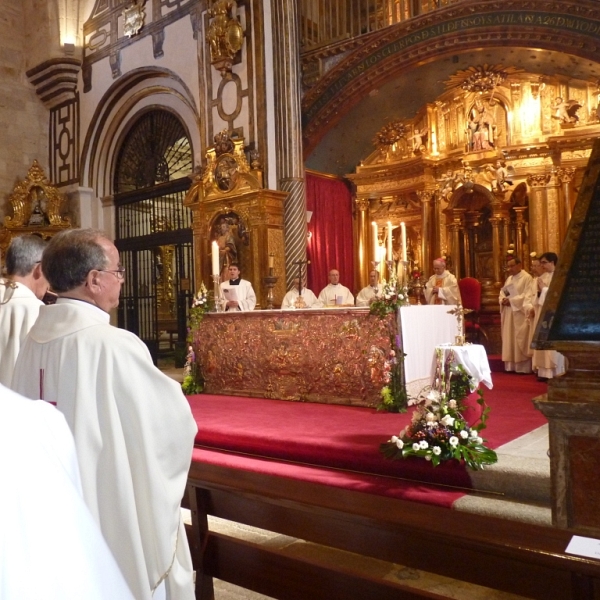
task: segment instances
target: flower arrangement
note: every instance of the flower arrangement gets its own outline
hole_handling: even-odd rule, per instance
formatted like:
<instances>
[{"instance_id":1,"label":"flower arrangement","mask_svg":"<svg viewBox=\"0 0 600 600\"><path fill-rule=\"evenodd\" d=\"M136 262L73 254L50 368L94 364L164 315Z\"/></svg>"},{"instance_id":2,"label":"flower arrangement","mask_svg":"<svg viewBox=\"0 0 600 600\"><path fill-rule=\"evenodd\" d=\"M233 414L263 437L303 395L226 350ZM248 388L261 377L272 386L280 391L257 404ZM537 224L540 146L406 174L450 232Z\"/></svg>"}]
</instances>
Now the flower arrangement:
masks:
<instances>
[{"instance_id":1,"label":"flower arrangement","mask_svg":"<svg viewBox=\"0 0 600 600\"><path fill-rule=\"evenodd\" d=\"M425 396L416 400L417 407L413 415L411 424L404 428L400 433L381 445L380 449L386 458L397 459L414 456L423 458L436 466L445 461L452 460L464 461L467 466L477 470L498 461L495 451L485 446L480 432L485 428L490 409L485 403L482 390L478 390L478 404L481 408L481 415L475 424L469 425L463 416L465 409L464 401L471 390L471 378L462 366L454 364L454 356L451 352L443 365L442 352L438 350L435 383Z\"/></svg>"},{"instance_id":2,"label":"flower arrangement","mask_svg":"<svg viewBox=\"0 0 600 600\"><path fill-rule=\"evenodd\" d=\"M406 412L408 404L408 398L406 388L404 365L405 354L402 350L398 328L398 318L388 319L391 350L387 355L379 348L372 347L369 357L369 362L371 366L371 378L373 382L383 384L381 391L381 402L376 409L391 412ZM384 281L381 296L375 299L370 306L370 313L382 319L386 318L390 313L395 313L399 307L409 304L408 288L400 283L393 274L388 283Z\"/></svg>"},{"instance_id":3,"label":"flower arrangement","mask_svg":"<svg viewBox=\"0 0 600 600\"><path fill-rule=\"evenodd\" d=\"M196 362L195 357L195 353L191 344L193 332L197 329L206 313L214 310L214 299L202 282L199 290L193 299L188 318L188 340L189 344L183 374L182 390L186 394L194 394L202 392L204 383L200 367Z\"/></svg>"}]
</instances>

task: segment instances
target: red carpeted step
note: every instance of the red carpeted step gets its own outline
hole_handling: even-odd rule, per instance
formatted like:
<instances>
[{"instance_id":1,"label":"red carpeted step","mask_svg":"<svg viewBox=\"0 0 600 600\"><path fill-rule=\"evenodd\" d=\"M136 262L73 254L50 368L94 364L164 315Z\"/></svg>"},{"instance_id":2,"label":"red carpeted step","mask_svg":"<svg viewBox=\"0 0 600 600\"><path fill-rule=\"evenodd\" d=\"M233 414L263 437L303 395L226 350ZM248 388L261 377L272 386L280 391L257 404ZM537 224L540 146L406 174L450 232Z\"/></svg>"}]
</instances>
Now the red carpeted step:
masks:
<instances>
[{"instance_id":1,"label":"red carpeted step","mask_svg":"<svg viewBox=\"0 0 600 600\"><path fill-rule=\"evenodd\" d=\"M488 360L490 367L491 372L494 373L504 372L504 363L502 359L501 355L488 355Z\"/></svg>"}]
</instances>

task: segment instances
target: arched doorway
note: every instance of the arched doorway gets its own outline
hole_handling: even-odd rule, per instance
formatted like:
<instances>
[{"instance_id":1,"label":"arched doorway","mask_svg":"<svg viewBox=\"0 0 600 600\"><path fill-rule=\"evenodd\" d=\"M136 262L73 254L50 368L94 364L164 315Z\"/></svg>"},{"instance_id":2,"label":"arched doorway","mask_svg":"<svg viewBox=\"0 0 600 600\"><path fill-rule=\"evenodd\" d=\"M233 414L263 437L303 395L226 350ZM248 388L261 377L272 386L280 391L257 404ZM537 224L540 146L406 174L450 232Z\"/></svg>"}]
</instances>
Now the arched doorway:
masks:
<instances>
[{"instance_id":1,"label":"arched doorway","mask_svg":"<svg viewBox=\"0 0 600 600\"><path fill-rule=\"evenodd\" d=\"M187 314L194 288L191 213L183 204L184 195L190 185L189 175L193 165L190 137L178 117L168 110L152 108L136 118L125 130L118 150L114 174L115 242L128 275L122 291L118 317L119 326L134 332L146 343L155 362L163 354L185 354Z\"/></svg>"}]
</instances>

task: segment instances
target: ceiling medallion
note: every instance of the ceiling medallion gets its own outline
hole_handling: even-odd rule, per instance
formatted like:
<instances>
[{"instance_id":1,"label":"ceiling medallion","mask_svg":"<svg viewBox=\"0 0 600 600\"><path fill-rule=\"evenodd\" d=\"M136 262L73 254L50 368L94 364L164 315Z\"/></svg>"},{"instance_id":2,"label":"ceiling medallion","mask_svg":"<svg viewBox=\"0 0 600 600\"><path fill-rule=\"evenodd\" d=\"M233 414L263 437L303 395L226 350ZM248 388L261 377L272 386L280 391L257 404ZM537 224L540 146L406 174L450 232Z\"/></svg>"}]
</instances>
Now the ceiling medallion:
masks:
<instances>
[{"instance_id":1,"label":"ceiling medallion","mask_svg":"<svg viewBox=\"0 0 600 600\"><path fill-rule=\"evenodd\" d=\"M505 67L502 65L489 65L485 64L467 68L469 69L459 71L450 77L445 83L447 88L459 87L467 92L476 93L485 93L493 90L504 82L510 76L524 70L511 67Z\"/></svg>"},{"instance_id":2,"label":"ceiling medallion","mask_svg":"<svg viewBox=\"0 0 600 600\"><path fill-rule=\"evenodd\" d=\"M131 7L124 9L122 14L124 35L130 38L138 33L144 24L145 13L143 5L146 0L140 0L138 4L138 0Z\"/></svg>"}]
</instances>

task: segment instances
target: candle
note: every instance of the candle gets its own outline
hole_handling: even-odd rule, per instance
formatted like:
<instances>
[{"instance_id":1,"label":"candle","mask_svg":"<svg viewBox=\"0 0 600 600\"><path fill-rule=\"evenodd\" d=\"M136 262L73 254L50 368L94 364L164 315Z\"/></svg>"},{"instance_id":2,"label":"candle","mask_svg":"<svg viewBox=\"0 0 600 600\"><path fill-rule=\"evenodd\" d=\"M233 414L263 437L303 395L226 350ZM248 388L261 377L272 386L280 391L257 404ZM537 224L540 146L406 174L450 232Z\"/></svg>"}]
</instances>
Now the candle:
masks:
<instances>
[{"instance_id":1,"label":"candle","mask_svg":"<svg viewBox=\"0 0 600 600\"><path fill-rule=\"evenodd\" d=\"M213 240L212 245L212 275L217 277L220 273L219 260L219 248L217 242Z\"/></svg>"},{"instance_id":2,"label":"candle","mask_svg":"<svg viewBox=\"0 0 600 600\"><path fill-rule=\"evenodd\" d=\"M273 254L269 254L268 259L268 267L269 269L273 269L274 267L274 256Z\"/></svg>"},{"instance_id":3,"label":"candle","mask_svg":"<svg viewBox=\"0 0 600 600\"><path fill-rule=\"evenodd\" d=\"M402 253L402 259L405 263L407 260L407 248L406 231L406 227L404 222L401 222L401 231Z\"/></svg>"},{"instance_id":4,"label":"candle","mask_svg":"<svg viewBox=\"0 0 600 600\"><path fill-rule=\"evenodd\" d=\"M378 229L377 224L376 222L372 222L373 234L373 259L376 263L377 262L379 261L378 250L379 247L378 242Z\"/></svg>"},{"instance_id":5,"label":"candle","mask_svg":"<svg viewBox=\"0 0 600 600\"><path fill-rule=\"evenodd\" d=\"M392 225L390 221L388 221L387 224L387 261L392 261L393 259L392 240Z\"/></svg>"}]
</instances>

